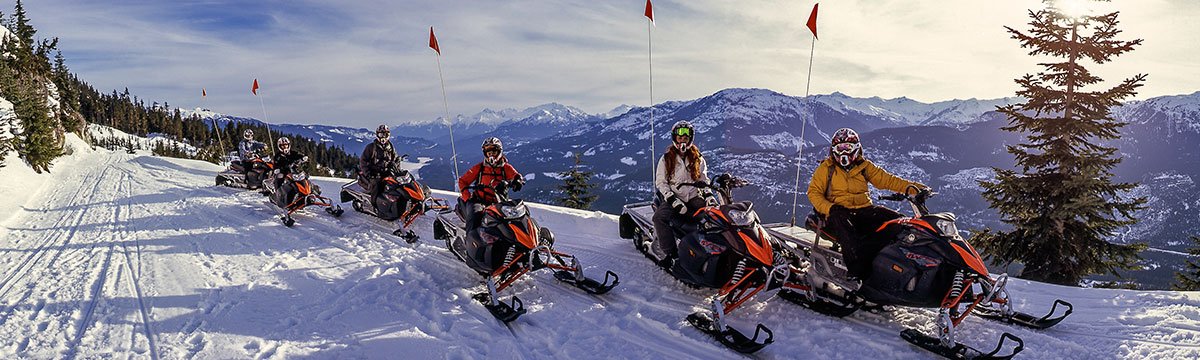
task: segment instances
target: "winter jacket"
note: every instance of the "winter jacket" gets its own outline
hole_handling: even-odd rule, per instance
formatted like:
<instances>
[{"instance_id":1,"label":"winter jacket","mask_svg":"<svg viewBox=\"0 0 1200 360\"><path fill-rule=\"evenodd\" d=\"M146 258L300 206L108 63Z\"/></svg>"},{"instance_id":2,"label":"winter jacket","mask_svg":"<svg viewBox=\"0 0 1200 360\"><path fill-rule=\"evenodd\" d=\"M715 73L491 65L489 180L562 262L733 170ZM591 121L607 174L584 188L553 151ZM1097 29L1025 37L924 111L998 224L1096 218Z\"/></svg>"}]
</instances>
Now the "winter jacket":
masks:
<instances>
[{"instance_id":1,"label":"winter jacket","mask_svg":"<svg viewBox=\"0 0 1200 360\"><path fill-rule=\"evenodd\" d=\"M686 161L681 154L677 154L677 159L675 168L673 172L667 176L666 158L667 154L664 154L658 163L655 175L655 188L665 199L673 194L682 201L687 202L694 198L703 196L709 193L706 188L703 192L698 188L691 186L676 187L683 183L692 183L698 181L708 181L707 165L705 160L702 155L699 159L700 164L699 168L701 177L693 180L687 169Z\"/></svg>"},{"instance_id":2,"label":"winter jacket","mask_svg":"<svg viewBox=\"0 0 1200 360\"><path fill-rule=\"evenodd\" d=\"M502 166L496 167L487 165L482 162L472 167L458 179L459 188L462 189L461 199L466 201L472 198L472 191L468 190L467 187L473 184L480 184L494 187L499 186L501 181L507 181L511 182L522 178L522 175L515 170L506 159ZM473 193L478 198L484 203L494 203L498 201L497 197L492 189L477 189Z\"/></svg>"},{"instance_id":3,"label":"winter jacket","mask_svg":"<svg viewBox=\"0 0 1200 360\"><path fill-rule=\"evenodd\" d=\"M825 159L815 170L807 191L809 200L817 211L828 216L831 207L836 204L849 209L858 209L873 205L868 193L868 182L879 189L903 193L910 184L923 189L925 185L898 177L879 167L869 160L865 159L859 164L848 170L843 169L835 164L832 159ZM827 181L829 186L827 199L826 195L826 187ZM831 170L833 175L829 177Z\"/></svg>"},{"instance_id":4,"label":"winter jacket","mask_svg":"<svg viewBox=\"0 0 1200 360\"><path fill-rule=\"evenodd\" d=\"M290 151L287 153L280 152L275 154L272 159L273 168L279 171L281 175L287 175L291 173L291 165L307 159L305 155L295 151Z\"/></svg>"},{"instance_id":5,"label":"winter jacket","mask_svg":"<svg viewBox=\"0 0 1200 360\"><path fill-rule=\"evenodd\" d=\"M265 148L265 144L257 141L249 140L245 140L240 142L238 147L239 151L239 158L243 161L249 161L259 155Z\"/></svg>"},{"instance_id":6,"label":"winter jacket","mask_svg":"<svg viewBox=\"0 0 1200 360\"><path fill-rule=\"evenodd\" d=\"M360 165L359 169L368 177L377 177L382 173L388 170L396 164L398 157L390 141L381 144L376 140L366 146L360 159Z\"/></svg>"}]
</instances>

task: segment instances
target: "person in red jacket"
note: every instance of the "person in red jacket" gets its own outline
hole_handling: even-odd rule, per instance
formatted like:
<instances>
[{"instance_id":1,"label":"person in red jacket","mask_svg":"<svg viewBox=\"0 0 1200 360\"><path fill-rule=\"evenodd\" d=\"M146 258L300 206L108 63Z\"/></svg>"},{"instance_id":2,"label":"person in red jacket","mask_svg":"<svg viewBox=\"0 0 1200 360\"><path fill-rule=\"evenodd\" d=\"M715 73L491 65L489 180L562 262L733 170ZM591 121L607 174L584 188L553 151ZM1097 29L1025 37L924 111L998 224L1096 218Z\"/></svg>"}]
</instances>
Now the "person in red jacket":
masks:
<instances>
[{"instance_id":1,"label":"person in red jacket","mask_svg":"<svg viewBox=\"0 0 1200 360\"><path fill-rule=\"evenodd\" d=\"M484 161L472 167L458 179L458 185L462 192L457 209L459 213L465 221L467 230L473 228L480 219L480 215L487 206L499 202L495 191L506 191L501 185L506 182L513 191L520 191L524 184L525 180L507 160L503 153L502 144L499 138L491 137L484 140L482 147L484 155ZM483 185L491 188L480 187L470 188L474 185Z\"/></svg>"}]
</instances>

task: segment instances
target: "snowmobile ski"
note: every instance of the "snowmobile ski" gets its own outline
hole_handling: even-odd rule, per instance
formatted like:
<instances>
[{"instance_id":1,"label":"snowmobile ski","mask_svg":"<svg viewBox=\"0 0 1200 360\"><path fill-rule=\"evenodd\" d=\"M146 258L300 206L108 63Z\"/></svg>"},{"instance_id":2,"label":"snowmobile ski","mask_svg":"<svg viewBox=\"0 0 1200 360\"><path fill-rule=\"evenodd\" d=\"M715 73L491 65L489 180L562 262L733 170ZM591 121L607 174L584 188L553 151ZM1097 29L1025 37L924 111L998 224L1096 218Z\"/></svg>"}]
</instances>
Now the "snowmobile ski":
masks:
<instances>
[{"instance_id":1,"label":"snowmobile ski","mask_svg":"<svg viewBox=\"0 0 1200 360\"><path fill-rule=\"evenodd\" d=\"M1037 318L1030 314L1003 309L999 309L989 306L980 306L975 309L975 313L982 318L1013 324L1035 329L1046 329L1055 326L1073 312L1073 306L1068 302L1060 299L1056 300L1049 313L1042 317ZM1053 317L1059 305L1065 306L1066 310L1061 316ZM1003 307L1009 307L1006 303Z\"/></svg>"},{"instance_id":2,"label":"snowmobile ski","mask_svg":"<svg viewBox=\"0 0 1200 360\"><path fill-rule=\"evenodd\" d=\"M554 277L560 281L570 284L590 294L597 295L608 293L619 284L619 276L610 270L606 272L603 282L583 276L580 272L575 272L563 270L554 271ZM610 282L610 276L612 281Z\"/></svg>"},{"instance_id":3,"label":"snowmobile ski","mask_svg":"<svg viewBox=\"0 0 1200 360\"><path fill-rule=\"evenodd\" d=\"M722 344L731 349L740 353L749 354L760 350L773 342L773 332L763 324L758 324L755 330L753 337L748 337L737 330L729 326L722 326L719 320L714 320L712 316L707 312L701 312L691 313L686 320L694 327L701 331L714 337ZM766 337L760 342L758 339L764 332Z\"/></svg>"},{"instance_id":4,"label":"snowmobile ski","mask_svg":"<svg viewBox=\"0 0 1200 360\"><path fill-rule=\"evenodd\" d=\"M995 349L988 353L984 353L968 346L958 343L951 347L944 344L937 338L922 333L914 329L906 329L901 332L900 336L905 340L912 344L934 353L950 359L961 360L1006 360L1010 359L1023 350L1024 346L1023 340L1018 337L1007 332L1003 334ZM1001 350L1005 347L1006 340L1011 340L1017 343L1010 354L1004 355L998 355Z\"/></svg>"},{"instance_id":5,"label":"snowmobile ski","mask_svg":"<svg viewBox=\"0 0 1200 360\"><path fill-rule=\"evenodd\" d=\"M859 310L862 306L856 303L848 302L841 304L831 301L819 298L811 299L806 295L801 292L786 289L778 292L778 296L783 299L814 311L828 316L840 318L848 316Z\"/></svg>"}]
</instances>

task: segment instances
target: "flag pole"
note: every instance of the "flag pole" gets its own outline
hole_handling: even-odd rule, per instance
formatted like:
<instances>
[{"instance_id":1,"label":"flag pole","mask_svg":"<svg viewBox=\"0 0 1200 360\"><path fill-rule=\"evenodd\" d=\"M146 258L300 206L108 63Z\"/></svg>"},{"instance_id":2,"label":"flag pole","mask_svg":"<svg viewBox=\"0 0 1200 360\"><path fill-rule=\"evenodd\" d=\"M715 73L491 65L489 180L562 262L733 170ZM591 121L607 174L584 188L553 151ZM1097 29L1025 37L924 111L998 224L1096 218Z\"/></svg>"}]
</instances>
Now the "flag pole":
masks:
<instances>
[{"instance_id":1,"label":"flag pole","mask_svg":"<svg viewBox=\"0 0 1200 360\"><path fill-rule=\"evenodd\" d=\"M221 139L221 130L218 123L215 117L212 120L214 129L217 133L218 143L218 152L219 165L224 165L226 158L223 148L223 143ZM206 102L206 90L202 88L202 93L201 110L205 110L204 109Z\"/></svg>"},{"instance_id":2,"label":"flag pole","mask_svg":"<svg viewBox=\"0 0 1200 360\"><path fill-rule=\"evenodd\" d=\"M811 80L813 61L815 50L815 43L817 39L815 27L815 22L817 11L817 5L814 5L813 11L810 17L808 24L814 35L810 49L810 59L806 84L805 99L805 109L809 117L802 117L802 126L797 159L797 167L793 195L794 195L792 207L791 225L795 227L797 218L797 208L799 189L799 183L801 170L805 131L807 127L807 118L815 116L812 112L810 95Z\"/></svg>"},{"instance_id":3,"label":"flag pole","mask_svg":"<svg viewBox=\"0 0 1200 360\"><path fill-rule=\"evenodd\" d=\"M651 183L652 199L655 192L654 185L657 167L655 160L655 147L654 112L653 79L652 52L652 30L654 23L651 1L647 0L646 9L648 36L648 56L649 78L649 113L648 120L649 126L650 150L649 155L651 170L650 174L651 178Z\"/></svg>"},{"instance_id":4,"label":"flag pole","mask_svg":"<svg viewBox=\"0 0 1200 360\"><path fill-rule=\"evenodd\" d=\"M445 89L444 78L441 65L440 64L440 51L437 57L437 62L438 68L444 107L445 121L449 130L451 147L452 147L452 161L454 165L454 180L453 182L457 189L457 181L459 178L459 173L458 160L455 141L454 142L453 126L448 109L448 102Z\"/></svg>"},{"instance_id":5,"label":"flag pole","mask_svg":"<svg viewBox=\"0 0 1200 360\"><path fill-rule=\"evenodd\" d=\"M277 146L275 145L273 140L273 136L271 132L270 124L267 113L265 109L265 103L263 99L264 95L259 94L255 94L260 100L260 105L262 109L263 115L264 120L263 121L266 127L269 141L268 145L272 150L272 154L275 154L277 150Z\"/></svg>"}]
</instances>

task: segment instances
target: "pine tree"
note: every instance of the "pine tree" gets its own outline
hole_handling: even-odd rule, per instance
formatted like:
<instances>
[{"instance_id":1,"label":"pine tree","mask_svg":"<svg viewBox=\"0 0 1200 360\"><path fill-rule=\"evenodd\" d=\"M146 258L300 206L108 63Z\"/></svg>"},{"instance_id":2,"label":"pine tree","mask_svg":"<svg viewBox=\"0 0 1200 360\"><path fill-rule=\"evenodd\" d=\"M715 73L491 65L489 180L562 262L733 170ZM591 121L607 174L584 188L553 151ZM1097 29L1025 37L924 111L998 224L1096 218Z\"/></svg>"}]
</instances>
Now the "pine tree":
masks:
<instances>
[{"instance_id":1,"label":"pine tree","mask_svg":"<svg viewBox=\"0 0 1200 360\"><path fill-rule=\"evenodd\" d=\"M58 89L59 95L59 108L58 115L63 127L69 131L77 132L81 132L84 125L82 117L79 113L80 103L78 91L71 80L71 75L61 51L57 51L54 60L54 65L52 75L53 80Z\"/></svg>"},{"instance_id":2,"label":"pine tree","mask_svg":"<svg viewBox=\"0 0 1200 360\"><path fill-rule=\"evenodd\" d=\"M1172 289L1182 291L1195 291L1200 290L1200 261L1192 259L1185 262L1185 268L1174 275L1178 283L1172 285ZM1187 251L1194 258L1200 258L1200 236L1192 236L1191 240L1194 246Z\"/></svg>"},{"instance_id":3,"label":"pine tree","mask_svg":"<svg viewBox=\"0 0 1200 360\"><path fill-rule=\"evenodd\" d=\"M1069 17L1054 7L1052 2L1046 10L1029 12L1032 19L1029 34L1006 27L1012 38L1030 50L1029 55L1062 58L1066 61L1041 63L1044 70L1035 75L1027 74L1016 81L1022 88L1016 94L1028 100L1024 103L1000 107L999 111L1007 116L1009 123L1003 130L1024 133L1026 142L1008 147L1021 171L996 168L997 180L980 182L985 189L983 195L1013 229L1001 232L983 231L974 240L994 263L1024 262L1023 278L1065 285L1076 285L1086 275L1135 269L1145 244L1114 244L1106 241L1120 228L1136 223L1133 213L1143 207L1145 198L1127 199L1121 195L1135 187L1135 183L1113 183L1111 169L1121 161L1114 148L1102 146L1099 142L1120 138L1119 130L1127 124L1113 119L1109 110L1124 98L1134 95L1146 76L1142 74L1126 79L1112 88L1098 91L1083 91L1083 87L1102 82L1080 63L1084 59L1103 64L1141 44L1143 40L1122 41L1114 38L1122 31L1117 29L1117 12L1096 16Z\"/></svg>"},{"instance_id":4,"label":"pine tree","mask_svg":"<svg viewBox=\"0 0 1200 360\"><path fill-rule=\"evenodd\" d=\"M24 128L23 137L18 145L18 151L35 172L49 171L49 165L52 160L62 155L62 144L57 132L54 120L50 115L45 87L33 79L22 77L18 82L12 100L14 107L14 113L21 119Z\"/></svg>"},{"instance_id":5,"label":"pine tree","mask_svg":"<svg viewBox=\"0 0 1200 360\"><path fill-rule=\"evenodd\" d=\"M598 195L592 195L590 190L597 186L590 182L593 172L581 170L582 160L580 154L576 152L574 156L575 161L574 165L570 170L558 173L564 178L564 184L558 187L563 195L556 200L563 206L578 209L590 209L592 203L597 199Z\"/></svg>"}]
</instances>

